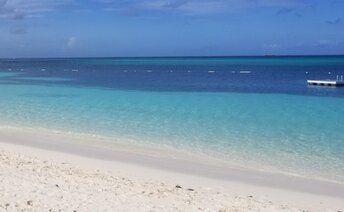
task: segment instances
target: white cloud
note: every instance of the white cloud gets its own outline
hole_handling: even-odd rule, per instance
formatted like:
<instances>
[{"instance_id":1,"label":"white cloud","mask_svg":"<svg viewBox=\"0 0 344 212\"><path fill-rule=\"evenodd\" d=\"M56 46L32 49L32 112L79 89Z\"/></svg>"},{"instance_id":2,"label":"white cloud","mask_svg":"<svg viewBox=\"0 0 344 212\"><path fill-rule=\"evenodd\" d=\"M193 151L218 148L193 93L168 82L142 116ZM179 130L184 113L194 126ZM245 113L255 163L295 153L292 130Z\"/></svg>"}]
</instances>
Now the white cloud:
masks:
<instances>
[{"instance_id":1,"label":"white cloud","mask_svg":"<svg viewBox=\"0 0 344 212\"><path fill-rule=\"evenodd\" d=\"M120 2L113 0L94 0L99 3L103 3L105 6L105 8L110 8L114 11L120 11L121 9L125 9L131 8L140 11L152 11L169 12L173 11L181 14L188 15L202 15L213 14L234 13L238 13L249 10L260 8L267 8L267 7L280 9L283 8L293 8L308 3L304 0L146 0L138 1L140 0L135 0Z\"/></svg>"},{"instance_id":2,"label":"white cloud","mask_svg":"<svg viewBox=\"0 0 344 212\"><path fill-rule=\"evenodd\" d=\"M0 18L15 19L21 19L29 17L36 17L45 13L49 12L54 11L60 7L69 4L70 4L75 0L0 0Z\"/></svg>"},{"instance_id":3,"label":"white cloud","mask_svg":"<svg viewBox=\"0 0 344 212\"><path fill-rule=\"evenodd\" d=\"M76 46L77 42L77 38L73 36L72 36L67 39L67 43L66 44L68 48L74 48Z\"/></svg>"},{"instance_id":4,"label":"white cloud","mask_svg":"<svg viewBox=\"0 0 344 212\"><path fill-rule=\"evenodd\" d=\"M173 10L189 15L198 15L216 13L221 13L225 12L224 2L218 1L185 1L178 3L179 2L163 1L158 0L156 1L146 1L141 4L142 8L153 10Z\"/></svg>"},{"instance_id":5,"label":"white cloud","mask_svg":"<svg viewBox=\"0 0 344 212\"><path fill-rule=\"evenodd\" d=\"M266 49L275 50L276 49L280 49L282 46L279 44L274 43L272 44L265 44L262 46Z\"/></svg>"}]
</instances>

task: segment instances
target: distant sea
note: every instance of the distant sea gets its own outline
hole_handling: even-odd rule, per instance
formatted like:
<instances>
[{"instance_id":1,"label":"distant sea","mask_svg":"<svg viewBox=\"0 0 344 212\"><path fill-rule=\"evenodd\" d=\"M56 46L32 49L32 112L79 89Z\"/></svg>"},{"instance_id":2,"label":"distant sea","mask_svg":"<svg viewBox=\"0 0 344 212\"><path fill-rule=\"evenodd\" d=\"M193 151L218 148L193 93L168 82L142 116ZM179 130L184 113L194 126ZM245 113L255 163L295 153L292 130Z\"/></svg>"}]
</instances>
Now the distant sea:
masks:
<instances>
[{"instance_id":1,"label":"distant sea","mask_svg":"<svg viewBox=\"0 0 344 212\"><path fill-rule=\"evenodd\" d=\"M110 138L121 138L125 141L140 145L149 145L181 151L187 151L236 164L241 166L328 180L344 183L344 88L307 86L306 79L336 79L337 75L344 75L344 56L310 56L276 57L194 57L156 58L70 58L48 59L0 59L0 126L39 128L64 132Z\"/></svg>"}]
</instances>

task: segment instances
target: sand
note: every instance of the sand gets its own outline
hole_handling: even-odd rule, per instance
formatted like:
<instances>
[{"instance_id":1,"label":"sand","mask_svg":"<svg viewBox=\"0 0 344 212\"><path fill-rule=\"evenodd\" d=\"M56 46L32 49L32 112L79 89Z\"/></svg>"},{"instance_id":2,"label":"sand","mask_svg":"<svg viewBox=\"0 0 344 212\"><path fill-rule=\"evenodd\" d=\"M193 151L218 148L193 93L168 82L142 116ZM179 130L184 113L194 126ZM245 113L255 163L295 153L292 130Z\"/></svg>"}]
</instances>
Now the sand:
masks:
<instances>
[{"instance_id":1,"label":"sand","mask_svg":"<svg viewBox=\"0 0 344 212\"><path fill-rule=\"evenodd\" d=\"M341 184L278 174L261 172L252 170L242 170L235 167L224 167L197 161L193 158L163 157L158 153L153 156L144 154L139 154L131 149L126 152L124 148L112 149L86 144L79 141L71 142L78 139L55 134L37 133L22 131L15 129L0 129L0 211L340 211L344 209L344 186Z\"/></svg>"}]
</instances>

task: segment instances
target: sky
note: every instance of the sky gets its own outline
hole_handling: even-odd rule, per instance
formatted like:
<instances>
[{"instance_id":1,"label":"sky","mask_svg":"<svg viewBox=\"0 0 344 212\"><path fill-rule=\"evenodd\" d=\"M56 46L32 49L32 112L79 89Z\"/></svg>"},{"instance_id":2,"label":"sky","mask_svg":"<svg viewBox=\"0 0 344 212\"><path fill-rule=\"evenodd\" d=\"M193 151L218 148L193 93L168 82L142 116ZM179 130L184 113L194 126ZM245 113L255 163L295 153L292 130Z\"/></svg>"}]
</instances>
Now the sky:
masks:
<instances>
[{"instance_id":1,"label":"sky","mask_svg":"<svg viewBox=\"0 0 344 212\"><path fill-rule=\"evenodd\" d=\"M307 55L344 54L344 0L0 0L0 58L36 57L109 57L164 56L215 56L256 55Z\"/></svg>"}]
</instances>

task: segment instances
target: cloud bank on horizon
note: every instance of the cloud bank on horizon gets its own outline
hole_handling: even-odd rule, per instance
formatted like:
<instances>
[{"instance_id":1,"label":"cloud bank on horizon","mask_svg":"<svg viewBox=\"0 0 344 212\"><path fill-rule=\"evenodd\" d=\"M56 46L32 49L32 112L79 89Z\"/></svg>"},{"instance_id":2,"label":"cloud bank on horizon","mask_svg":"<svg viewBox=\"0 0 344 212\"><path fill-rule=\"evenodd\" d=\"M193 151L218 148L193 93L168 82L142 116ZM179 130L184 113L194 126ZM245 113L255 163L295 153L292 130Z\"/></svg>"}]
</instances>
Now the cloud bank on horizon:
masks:
<instances>
[{"instance_id":1,"label":"cloud bank on horizon","mask_svg":"<svg viewBox=\"0 0 344 212\"><path fill-rule=\"evenodd\" d=\"M319 0L173 0L25 0L0 0L0 57L39 57L44 56L53 57L76 56L146 56L205 55L253 55L276 54L344 54L344 27L342 22L344 7L344 1L338 0L323 1Z\"/></svg>"}]
</instances>

